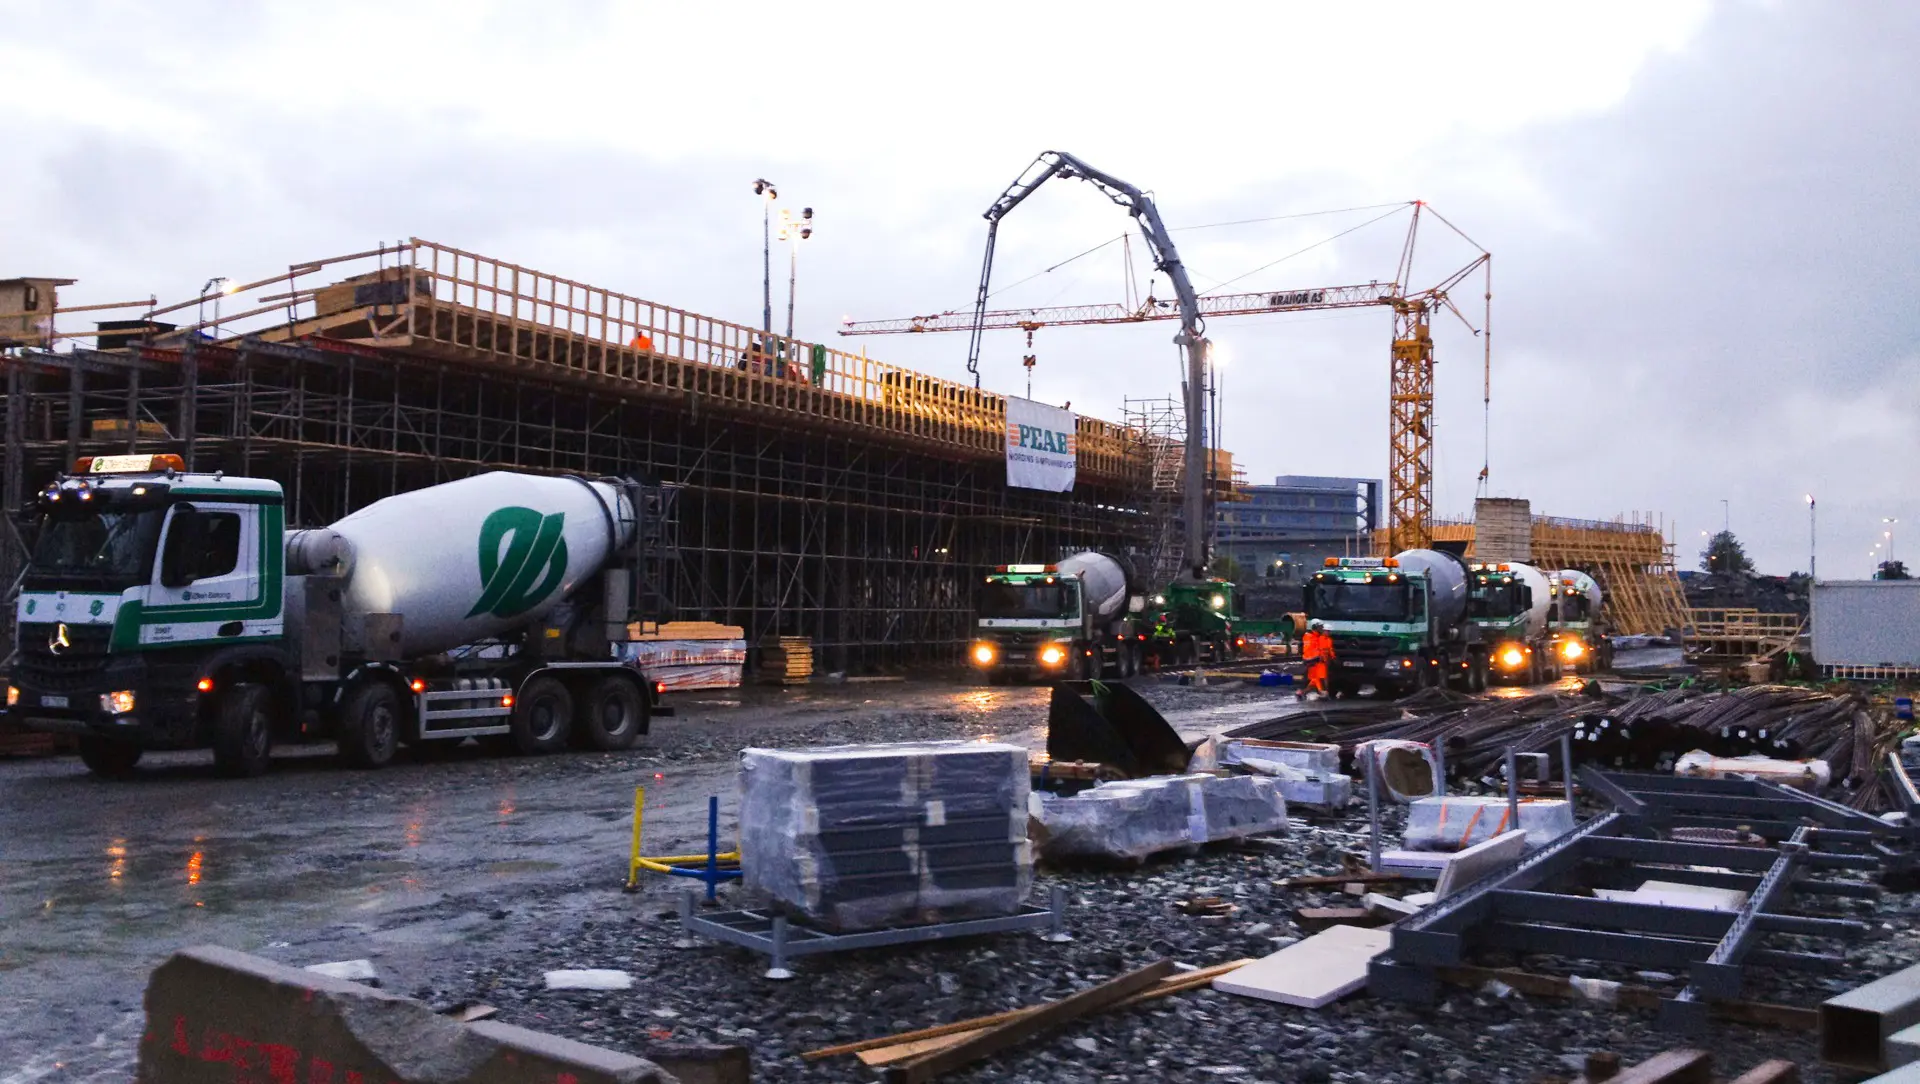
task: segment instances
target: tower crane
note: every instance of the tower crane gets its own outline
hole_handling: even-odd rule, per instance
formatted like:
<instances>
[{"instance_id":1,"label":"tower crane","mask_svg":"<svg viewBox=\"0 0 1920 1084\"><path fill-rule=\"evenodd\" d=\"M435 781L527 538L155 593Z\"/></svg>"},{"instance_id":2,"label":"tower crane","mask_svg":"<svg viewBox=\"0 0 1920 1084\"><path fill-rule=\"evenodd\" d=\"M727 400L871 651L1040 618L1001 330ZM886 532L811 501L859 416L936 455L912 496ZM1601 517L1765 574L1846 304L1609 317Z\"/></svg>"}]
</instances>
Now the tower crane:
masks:
<instances>
[{"instance_id":1,"label":"tower crane","mask_svg":"<svg viewBox=\"0 0 1920 1084\"><path fill-rule=\"evenodd\" d=\"M999 221L1053 176L1084 179L1130 213L1141 229L1155 265L1172 283L1176 297L1159 319L1180 319L1182 329L1172 340L1183 349L1187 366L1182 396L1187 420L1183 468L1184 562L1194 580L1204 578L1208 563L1207 542L1211 517L1211 496L1204 483L1205 433L1203 381L1208 351L1199 299L1152 199L1138 188L1093 167L1070 153L1050 150L1042 153L983 214L989 224L984 259L972 320L967 367L979 387L978 357L988 315L987 304Z\"/></svg>"},{"instance_id":2,"label":"tower crane","mask_svg":"<svg viewBox=\"0 0 1920 1084\"><path fill-rule=\"evenodd\" d=\"M1148 297L1136 305L1107 303L992 310L985 309L996 215L989 211L988 268L984 268L973 314L955 311L893 319L845 322L839 332L844 336L971 331L969 370L978 378L979 341L984 330L1005 329L1032 331L1049 326L1120 324L1173 319L1197 325L1199 318L1375 307L1391 308L1394 318L1389 390L1388 552L1427 547L1432 543L1434 350L1430 319L1437 310L1449 310L1483 341L1483 401L1490 401L1490 254L1422 201L1411 201L1412 213L1393 282L1192 296L1193 319L1186 317L1190 288L1182 268L1174 302ZM1477 256L1427 289L1409 290L1422 212L1432 214L1477 250ZM1486 275L1482 327L1475 328L1449 294L1478 269ZM1194 554L1192 496L1199 465L1194 451L1197 396L1188 391L1188 547ZM1188 347L1188 389L1199 387L1196 354Z\"/></svg>"}]
</instances>

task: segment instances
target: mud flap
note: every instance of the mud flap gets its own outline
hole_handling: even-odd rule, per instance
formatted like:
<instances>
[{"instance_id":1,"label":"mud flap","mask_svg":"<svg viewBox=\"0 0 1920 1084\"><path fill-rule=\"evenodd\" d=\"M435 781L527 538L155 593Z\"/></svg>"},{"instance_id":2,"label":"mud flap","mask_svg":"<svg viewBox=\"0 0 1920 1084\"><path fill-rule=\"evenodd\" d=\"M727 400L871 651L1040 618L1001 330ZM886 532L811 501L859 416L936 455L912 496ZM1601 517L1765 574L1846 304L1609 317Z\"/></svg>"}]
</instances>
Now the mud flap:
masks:
<instances>
[{"instance_id":1,"label":"mud flap","mask_svg":"<svg viewBox=\"0 0 1920 1084\"><path fill-rule=\"evenodd\" d=\"M1055 684L1049 703L1047 753L1051 760L1100 763L1115 768L1130 778L1185 772L1192 756L1187 746L1159 712L1127 685L1095 681L1062 682Z\"/></svg>"}]
</instances>

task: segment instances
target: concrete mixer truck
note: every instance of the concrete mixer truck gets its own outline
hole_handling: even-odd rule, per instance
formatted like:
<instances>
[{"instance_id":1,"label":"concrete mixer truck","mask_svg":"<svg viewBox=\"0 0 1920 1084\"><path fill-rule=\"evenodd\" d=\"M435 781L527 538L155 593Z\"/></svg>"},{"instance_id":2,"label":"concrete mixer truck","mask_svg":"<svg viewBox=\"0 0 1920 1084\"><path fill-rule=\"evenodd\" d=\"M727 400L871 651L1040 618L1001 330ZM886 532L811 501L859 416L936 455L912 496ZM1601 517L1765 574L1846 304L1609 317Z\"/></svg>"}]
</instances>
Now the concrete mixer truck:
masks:
<instances>
[{"instance_id":1,"label":"concrete mixer truck","mask_svg":"<svg viewBox=\"0 0 1920 1084\"><path fill-rule=\"evenodd\" d=\"M1580 673L1611 670L1613 663L1612 643L1604 616L1602 590L1593 577L1583 571L1569 569L1550 574L1552 607L1548 620L1553 624L1554 650L1563 665Z\"/></svg>"},{"instance_id":2,"label":"concrete mixer truck","mask_svg":"<svg viewBox=\"0 0 1920 1084\"><path fill-rule=\"evenodd\" d=\"M126 775L147 749L211 748L223 775L264 772L275 741L330 739L353 766L379 767L403 744L438 750L473 736L531 755L578 743L604 751L629 747L659 712L655 687L613 651L628 622L629 569L622 565L636 529L630 482L492 472L383 499L322 529L287 531L281 486L268 480L186 472L177 456L87 458L36 496L38 526L15 612L18 654L5 695L9 717L30 728L76 736L84 762L98 775Z\"/></svg>"},{"instance_id":3,"label":"concrete mixer truck","mask_svg":"<svg viewBox=\"0 0 1920 1084\"><path fill-rule=\"evenodd\" d=\"M1560 677L1561 663L1549 617L1553 595L1547 574L1528 564L1518 562L1472 563L1468 583L1468 615L1487 648L1491 674L1498 680L1535 684Z\"/></svg>"},{"instance_id":4,"label":"concrete mixer truck","mask_svg":"<svg viewBox=\"0 0 1920 1084\"><path fill-rule=\"evenodd\" d=\"M969 661L995 685L1012 678L1131 676L1138 672L1145 637L1136 616L1144 605L1129 564L1120 558L1088 550L1052 564L1016 564L1000 566L987 576L976 606L976 635L969 648Z\"/></svg>"},{"instance_id":5,"label":"concrete mixer truck","mask_svg":"<svg viewBox=\"0 0 1920 1084\"><path fill-rule=\"evenodd\" d=\"M1470 571L1465 561L1449 552L1415 549L1387 558L1329 558L1304 586L1304 609L1309 620L1323 621L1334 643L1335 658L1329 673L1329 691L1336 695L1351 695L1370 685L1383 697L1444 683L1459 689L1484 689L1488 675L1488 657L1477 627L1467 617L1467 581Z\"/></svg>"}]
</instances>

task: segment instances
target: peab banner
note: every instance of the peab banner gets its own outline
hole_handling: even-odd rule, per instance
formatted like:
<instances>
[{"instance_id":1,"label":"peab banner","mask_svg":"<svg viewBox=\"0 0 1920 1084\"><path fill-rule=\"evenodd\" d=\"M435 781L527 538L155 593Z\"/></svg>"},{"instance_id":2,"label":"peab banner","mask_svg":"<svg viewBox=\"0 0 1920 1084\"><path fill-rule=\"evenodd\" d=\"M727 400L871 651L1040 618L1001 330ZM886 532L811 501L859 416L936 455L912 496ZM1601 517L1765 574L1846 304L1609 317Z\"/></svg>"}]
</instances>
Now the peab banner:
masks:
<instances>
[{"instance_id":1,"label":"peab banner","mask_svg":"<svg viewBox=\"0 0 1920 1084\"><path fill-rule=\"evenodd\" d=\"M1009 486L1056 492L1068 492L1074 488L1076 477L1076 420L1070 411L1011 396L1007 400L1007 469Z\"/></svg>"}]
</instances>

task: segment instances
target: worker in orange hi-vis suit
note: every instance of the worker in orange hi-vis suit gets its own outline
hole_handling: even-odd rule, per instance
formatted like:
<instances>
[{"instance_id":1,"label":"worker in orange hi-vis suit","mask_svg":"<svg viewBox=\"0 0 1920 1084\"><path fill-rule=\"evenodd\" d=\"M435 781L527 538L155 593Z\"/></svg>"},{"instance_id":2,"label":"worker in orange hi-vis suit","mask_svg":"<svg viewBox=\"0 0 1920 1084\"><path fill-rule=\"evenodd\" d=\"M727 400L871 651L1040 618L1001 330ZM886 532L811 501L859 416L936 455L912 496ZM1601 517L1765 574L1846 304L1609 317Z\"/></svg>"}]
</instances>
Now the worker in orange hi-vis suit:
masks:
<instances>
[{"instance_id":1,"label":"worker in orange hi-vis suit","mask_svg":"<svg viewBox=\"0 0 1920 1084\"><path fill-rule=\"evenodd\" d=\"M1334 646L1331 636L1327 633L1323 622L1316 620L1311 622L1302 642L1302 655L1307 664L1308 693L1326 696L1328 692L1328 666L1334 658Z\"/></svg>"}]
</instances>

